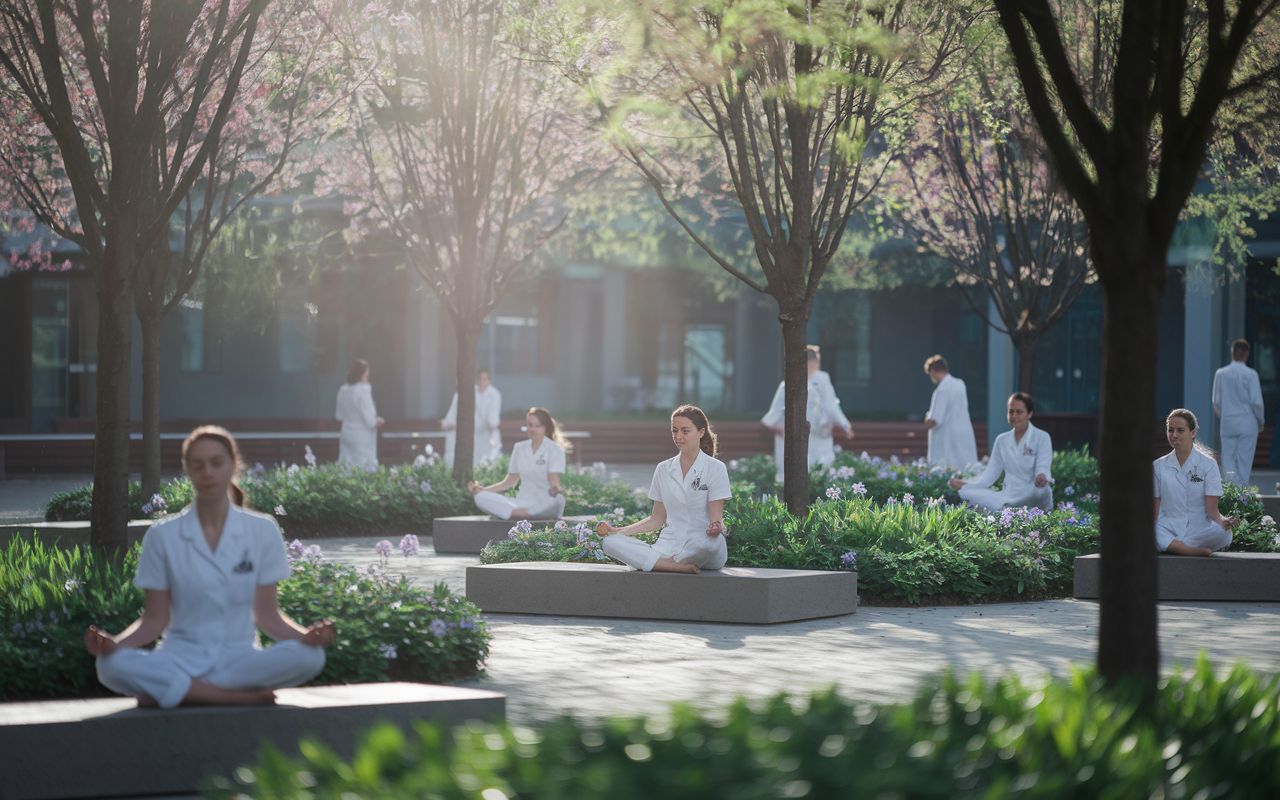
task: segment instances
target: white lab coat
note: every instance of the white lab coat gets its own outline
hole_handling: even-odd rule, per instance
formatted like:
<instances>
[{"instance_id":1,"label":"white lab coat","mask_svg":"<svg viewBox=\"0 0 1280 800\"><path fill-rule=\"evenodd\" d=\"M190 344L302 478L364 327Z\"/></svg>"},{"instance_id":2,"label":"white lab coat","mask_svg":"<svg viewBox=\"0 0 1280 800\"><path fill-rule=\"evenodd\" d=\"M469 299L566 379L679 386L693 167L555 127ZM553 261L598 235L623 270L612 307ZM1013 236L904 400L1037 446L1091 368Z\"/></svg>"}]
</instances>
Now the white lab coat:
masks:
<instances>
[{"instance_id":1,"label":"white lab coat","mask_svg":"<svg viewBox=\"0 0 1280 800\"><path fill-rule=\"evenodd\" d=\"M959 470L978 462L975 436L969 413L966 388L963 380L948 374L935 387L926 419L933 420L938 424L928 431L928 462L932 465L944 466Z\"/></svg>"},{"instance_id":2,"label":"white lab coat","mask_svg":"<svg viewBox=\"0 0 1280 800\"><path fill-rule=\"evenodd\" d=\"M508 469L509 473L519 475L520 481L515 499L493 492L477 492L474 496L476 505L482 510L500 519L510 519L513 512L519 508L525 508L531 518L558 518L563 515L565 497L562 493L553 497L549 494L551 486L549 477L551 473L564 474L566 467L566 454L562 446L545 436L538 450L533 452L531 440L520 441L514 446Z\"/></svg>"},{"instance_id":3,"label":"white lab coat","mask_svg":"<svg viewBox=\"0 0 1280 800\"><path fill-rule=\"evenodd\" d=\"M277 583L291 575L281 531L272 517L231 505L216 552L210 551L192 502L186 509L153 525L145 535L134 584L144 590L167 590L170 594L170 622L159 646L153 651L122 649L96 660L99 679L105 686L124 695L152 697L162 708L176 707L187 694L193 677L225 689L280 688L304 683L324 669L324 649L289 640L261 650L257 641L252 605L257 587Z\"/></svg>"},{"instance_id":4,"label":"white lab coat","mask_svg":"<svg viewBox=\"0 0 1280 800\"><path fill-rule=\"evenodd\" d=\"M819 369L809 381L806 418L810 425L808 453L808 465L820 464L829 465L835 460L833 428L846 428L850 423L844 414L828 373ZM769 410L761 420L762 424L770 427L782 425L784 421L785 399L785 380L778 386ZM781 483L784 478L783 461L784 437L774 435L774 453L776 468L776 480Z\"/></svg>"},{"instance_id":5,"label":"white lab coat","mask_svg":"<svg viewBox=\"0 0 1280 800\"><path fill-rule=\"evenodd\" d=\"M1182 466L1178 464L1175 451L1153 462L1153 493L1161 502L1155 530L1157 551L1165 552L1172 541L1177 540L1191 547L1208 547L1213 550L1219 550L1231 544L1232 534L1210 519L1204 504L1205 496L1222 496L1222 484L1217 462L1195 448Z\"/></svg>"},{"instance_id":6,"label":"white lab coat","mask_svg":"<svg viewBox=\"0 0 1280 800\"><path fill-rule=\"evenodd\" d=\"M1213 385L1212 400L1215 411L1221 419L1220 429L1223 477L1241 486L1248 485L1259 433L1265 425L1264 408L1258 373L1241 361L1234 362L1216 371Z\"/></svg>"},{"instance_id":7,"label":"white lab coat","mask_svg":"<svg viewBox=\"0 0 1280 800\"><path fill-rule=\"evenodd\" d=\"M377 413L371 391L371 385L367 382L341 385L337 395L336 418L342 423L339 441L339 462L349 462L358 467L377 466Z\"/></svg>"},{"instance_id":8,"label":"white lab coat","mask_svg":"<svg viewBox=\"0 0 1280 800\"><path fill-rule=\"evenodd\" d=\"M1015 432L1011 430L1001 434L996 438L987 467L983 473L960 488L959 493L961 498L975 506L989 510L999 510L1005 507L1034 507L1051 512L1054 506L1051 486L1035 487L1035 478L1042 473L1051 480L1052 446L1050 434L1029 423L1021 441L1015 441ZM1003 472L1004 478L1002 491L995 491L990 488Z\"/></svg>"},{"instance_id":9,"label":"white lab coat","mask_svg":"<svg viewBox=\"0 0 1280 800\"><path fill-rule=\"evenodd\" d=\"M503 444L499 426L502 407L502 394L491 384L483 391L475 390L475 404L473 466L500 457L503 453ZM449 430L446 435L446 448L445 457L446 463L453 466L456 443L456 430ZM443 421L457 424L458 396L455 392Z\"/></svg>"},{"instance_id":10,"label":"white lab coat","mask_svg":"<svg viewBox=\"0 0 1280 800\"><path fill-rule=\"evenodd\" d=\"M648 496L653 501L662 502L666 513L666 523L654 545L649 545L634 537L621 534L613 534L602 539L602 548L606 554L636 569L650 572L660 557L671 557L679 563L692 563L703 569L720 569L727 559L727 548L724 535L708 536L706 532L710 525L709 502L731 498L730 484L724 463L700 451L688 474L682 474L679 455L661 463L656 467Z\"/></svg>"}]
</instances>

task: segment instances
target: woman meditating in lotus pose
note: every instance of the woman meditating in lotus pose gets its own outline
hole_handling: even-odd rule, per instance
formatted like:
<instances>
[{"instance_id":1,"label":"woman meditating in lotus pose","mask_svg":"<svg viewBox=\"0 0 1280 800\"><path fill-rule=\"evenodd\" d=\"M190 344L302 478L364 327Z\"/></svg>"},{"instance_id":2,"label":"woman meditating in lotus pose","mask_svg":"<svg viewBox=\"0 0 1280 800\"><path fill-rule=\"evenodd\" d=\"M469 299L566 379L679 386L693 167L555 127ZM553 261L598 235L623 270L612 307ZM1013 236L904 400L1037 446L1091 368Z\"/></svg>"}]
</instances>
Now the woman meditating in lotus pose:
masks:
<instances>
[{"instance_id":1,"label":"woman meditating in lotus pose","mask_svg":"<svg viewBox=\"0 0 1280 800\"><path fill-rule=\"evenodd\" d=\"M526 419L527 440L518 443L514 446L506 477L498 483L488 486L481 486L474 481L468 483L477 507L498 519L557 518L563 515L565 499L559 476L565 471L567 445L556 422L545 408L535 407L528 412ZM512 499L501 493L520 483L516 497Z\"/></svg>"},{"instance_id":2,"label":"woman meditating in lotus pose","mask_svg":"<svg viewBox=\"0 0 1280 800\"><path fill-rule=\"evenodd\" d=\"M1206 556L1229 545L1232 539L1231 528L1237 523L1234 518L1221 516L1218 504L1223 491L1219 468L1215 460L1195 444L1196 418L1190 410L1176 409L1167 416L1166 427L1167 438L1174 451L1154 462L1154 503L1156 544L1158 551L1179 555Z\"/></svg>"},{"instance_id":3,"label":"woman meditating in lotus pose","mask_svg":"<svg viewBox=\"0 0 1280 800\"><path fill-rule=\"evenodd\" d=\"M721 569L727 560L723 515L724 503L731 495L726 466L717 459L717 440L702 409L685 404L672 412L671 433L680 454L659 464L655 470L648 496L654 503L650 517L620 529L601 521L597 528L606 554L638 570L697 573L704 569ZM654 545L649 545L631 535L659 530L663 531Z\"/></svg>"},{"instance_id":4,"label":"woman meditating in lotus pose","mask_svg":"<svg viewBox=\"0 0 1280 800\"><path fill-rule=\"evenodd\" d=\"M196 500L184 510L155 524L145 535L134 584L146 592L143 614L122 633L112 636L92 625L85 632L86 649L97 658L97 674L103 685L120 694L137 697L140 706L174 707L180 704L273 704L274 689L299 685L319 674L325 664L324 646L335 641L334 623L325 621L303 628L282 613L277 603L277 583L291 574L281 531L272 517L244 509L244 491L234 482L240 458L232 436L221 427L207 426L195 429L183 443L183 460L195 492ZM264 649L257 648L255 626L278 642ZM164 639L154 651L141 650L163 633Z\"/></svg>"}]
</instances>

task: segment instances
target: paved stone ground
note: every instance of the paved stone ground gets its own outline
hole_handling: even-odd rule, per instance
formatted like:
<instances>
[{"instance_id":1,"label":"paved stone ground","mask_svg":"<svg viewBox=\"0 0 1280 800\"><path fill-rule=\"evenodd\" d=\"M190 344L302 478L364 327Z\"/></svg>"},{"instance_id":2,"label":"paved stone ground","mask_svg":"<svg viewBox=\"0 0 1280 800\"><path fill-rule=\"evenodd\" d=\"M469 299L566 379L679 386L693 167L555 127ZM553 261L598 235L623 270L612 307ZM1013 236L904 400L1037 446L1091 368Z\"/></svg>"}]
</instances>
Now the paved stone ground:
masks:
<instances>
[{"instance_id":1,"label":"paved stone ground","mask_svg":"<svg viewBox=\"0 0 1280 800\"><path fill-rule=\"evenodd\" d=\"M782 692L803 692L836 684L846 696L873 701L899 701L909 699L924 681L950 666L995 677L1010 673L1035 681L1048 674L1062 676L1092 661L1096 641L1097 605L1088 601L1063 600L1035 603L910 609L865 607L846 617L768 626L752 626L509 615L490 615L493 640L486 678L471 685L508 693L508 719L526 724L568 713L581 718L638 714L663 716L672 702L681 701L714 713L740 695L758 699ZM1239 661L1270 672L1280 660L1280 603L1167 603L1160 606L1164 671L1193 663L1202 649L1222 671ZM465 592L465 567L479 562L474 556L434 554L425 538L420 556L391 558L390 567L426 585L442 580L456 591ZM373 551L376 538L314 540L328 558L363 567L378 560Z\"/></svg>"}]
</instances>

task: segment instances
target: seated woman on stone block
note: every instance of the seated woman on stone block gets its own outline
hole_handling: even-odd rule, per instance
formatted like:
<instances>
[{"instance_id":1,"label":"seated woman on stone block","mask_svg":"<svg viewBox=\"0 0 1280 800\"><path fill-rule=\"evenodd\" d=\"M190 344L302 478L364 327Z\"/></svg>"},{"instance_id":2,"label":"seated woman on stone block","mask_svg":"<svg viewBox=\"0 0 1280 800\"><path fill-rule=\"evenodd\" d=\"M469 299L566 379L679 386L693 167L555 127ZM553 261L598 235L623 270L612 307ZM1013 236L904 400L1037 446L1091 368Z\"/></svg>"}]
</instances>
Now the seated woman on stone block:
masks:
<instances>
[{"instance_id":1,"label":"seated woman on stone block","mask_svg":"<svg viewBox=\"0 0 1280 800\"><path fill-rule=\"evenodd\" d=\"M693 405L684 405L673 411L670 429L679 455L659 464L655 470L648 496L654 503L651 516L620 529L601 521L597 528L606 554L638 570L677 572L696 574L702 569L720 569L728 559L723 516L724 503L731 495L726 465L717 459L717 440L704 413ZM654 545L649 545L631 535L663 529Z\"/></svg>"},{"instance_id":2,"label":"seated woman on stone block","mask_svg":"<svg viewBox=\"0 0 1280 800\"><path fill-rule=\"evenodd\" d=\"M1052 444L1049 434L1031 424L1035 404L1028 393L1018 392L1009 397L1007 404L1007 420L1012 429L996 437L986 470L974 480L951 479L950 486L958 490L961 499L978 508L996 511L1006 507L1037 507L1047 512L1053 510L1054 504L1051 486ZM990 488L1003 473L1003 489L997 491Z\"/></svg>"},{"instance_id":3,"label":"seated woman on stone block","mask_svg":"<svg viewBox=\"0 0 1280 800\"><path fill-rule=\"evenodd\" d=\"M469 485L478 509L500 519L557 518L563 515L565 500L560 478L566 467L566 452L569 448L556 422L545 408L530 408L526 418L526 431L528 439L514 445L506 477L500 482L485 487L473 481ZM514 499L501 494L518 483L519 488Z\"/></svg>"},{"instance_id":4,"label":"seated woman on stone block","mask_svg":"<svg viewBox=\"0 0 1280 800\"><path fill-rule=\"evenodd\" d=\"M120 694L137 697L140 706L176 707L180 704L273 704L274 689L299 685L319 674L325 663L324 646L335 641L335 628L329 620L303 628L282 613L277 603L277 583L291 574L280 528L272 517L244 509L245 494L234 480L241 463L234 439L222 428L207 425L194 430L182 445L183 462L195 492L195 501L180 512L154 524L145 535L134 584L145 591L144 613L124 631L113 636L91 625L85 632L86 647L96 658L100 683ZM278 643L259 649L255 625ZM163 633L165 637L155 650L141 650Z\"/></svg>"},{"instance_id":5,"label":"seated woman on stone block","mask_svg":"<svg viewBox=\"0 0 1280 800\"><path fill-rule=\"evenodd\" d=\"M1213 456L1195 442L1197 419L1190 410L1176 408L1166 419L1166 435L1173 452L1153 462L1154 503L1156 546L1158 551L1179 555L1206 556L1229 545L1232 539L1231 529L1236 523L1235 519L1220 515L1218 504L1223 491L1219 468Z\"/></svg>"}]
</instances>

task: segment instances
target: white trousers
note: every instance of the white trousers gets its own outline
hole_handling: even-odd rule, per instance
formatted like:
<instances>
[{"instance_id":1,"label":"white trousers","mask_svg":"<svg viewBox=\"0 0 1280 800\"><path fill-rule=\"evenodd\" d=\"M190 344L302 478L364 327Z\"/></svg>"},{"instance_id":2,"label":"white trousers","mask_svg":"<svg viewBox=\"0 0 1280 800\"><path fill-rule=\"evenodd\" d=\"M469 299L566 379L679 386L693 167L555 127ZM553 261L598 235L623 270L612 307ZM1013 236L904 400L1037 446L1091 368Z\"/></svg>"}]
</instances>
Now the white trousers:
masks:
<instances>
[{"instance_id":1,"label":"white trousers","mask_svg":"<svg viewBox=\"0 0 1280 800\"><path fill-rule=\"evenodd\" d=\"M1240 486L1248 486L1258 438L1257 431L1237 433L1224 429L1221 433L1222 452L1221 453L1222 477Z\"/></svg>"},{"instance_id":2,"label":"white trousers","mask_svg":"<svg viewBox=\"0 0 1280 800\"><path fill-rule=\"evenodd\" d=\"M163 647L150 651L127 648L96 659L98 678L103 685L119 694L136 697L144 694L153 699L163 708L176 708L187 694L194 678L217 687L229 690L273 689L297 686L318 675L326 664L324 648L305 645L295 640L287 640L261 650L245 647L224 649L212 669L200 675L190 675L180 665L177 658Z\"/></svg>"},{"instance_id":3,"label":"white trousers","mask_svg":"<svg viewBox=\"0 0 1280 800\"><path fill-rule=\"evenodd\" d=\"M1156 543L1158 552L1165 552L1172 541L1177 540L1190 547L1206 547L1214 551L1220 550L1231 544L1233 534L1216 523L1210 520L1198 525L1193 524L1189 529L1175 532L1168 524L1157 520L1156 527Z\"/></svg>"},{"instance_id":4,"label":"white trousers","mask_svg":"<svg viewBox=\"0 0 1280 800\"><path fill-rule=\"evenodd\" d=\"M967 484L958 490L960 498L976 507L998 512L1006 507L1035 507L1048 512L1053 510L1053 498L1051 486L1039 487L1032 486L1023 491L1015 493L1008 491L998 491L988 488L971 487Z\"/></svg>"},{"instance_id":5,"label":"white trousers","mask_svg":"<svg viewBox=\"0 0 1280 800\"><path fill-rule=\"evenodd\" d=\"M602 538L602 549L608 555L638 570L652 571L657 561L663 557L671 557L678 563L696 565L700 568L714 570L723 567L727 559L727 546L723 535L711 537L701 532L685 538L683 542L662 538L654 545L650 545L634 537L621 534L613 534Z\"/></svg>"},{"instance_id":6,"label":"white trousers","mask_svg":"<svg viewBox=\"0 0 1280 800\"><path fill-rule=\"evenodd\" d=\"M516 509L524 507L531 518L560 518L563 514L565 506L565 495L561 494L554 497L547 496L547 502L542 504L524 503L518 498L512 498L499 493L483 491L475 493L474 500L477 507L486 513L502 520L509 520Z\"/></svg>"}]
</instances>

